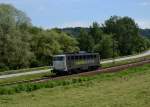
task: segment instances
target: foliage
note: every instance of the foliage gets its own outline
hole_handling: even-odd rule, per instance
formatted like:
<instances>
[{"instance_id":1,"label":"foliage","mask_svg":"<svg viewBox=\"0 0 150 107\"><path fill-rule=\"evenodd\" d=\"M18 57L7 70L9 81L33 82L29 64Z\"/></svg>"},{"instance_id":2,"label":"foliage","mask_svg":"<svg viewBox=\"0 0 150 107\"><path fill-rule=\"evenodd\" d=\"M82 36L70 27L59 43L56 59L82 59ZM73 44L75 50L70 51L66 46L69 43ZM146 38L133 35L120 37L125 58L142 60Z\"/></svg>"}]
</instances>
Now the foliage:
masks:
<instances>
[{"instance_id":1,"label":"foliage","mask_svg":"<svg viewBox=\"0 0 150 107\"><path fill-rule=\"evenodd\" d=\"M106 19L105 23L100 26L97 22L95 22L90 26L89 30L85 29L82 28L78 37L79 44L80 49L85 51L92 52L99 52L101 56L101 58L108 58L114 56L120 56L129 55L141 52L145 50L149 49L150 45L150 40L140 35L140 31L138 26L132 18L128 17L111 16L107 21ZM89 45L84 45L84 44L88 44Z\"/></svg>"},{"instance_id":2,"label":"foliage","mask_svg":"<svg viewBox=\"0 0 150 107\"><path fill-rule=\"evenodd\" d=\"M113 36L109 34L104 34L100 27L100 25L96 22L95 21L92 25L91 27L90 25L89 31L88 33L85 29L81 29L80 31L80 35L78 37L79 45L80 49L88 52L96 52L100 53L101 57L101 58L105 58L112 57L113 55L113 38L112 38Z\"/></svg>"},{"instance_id":3,"label":"foliage","mask_svg":"<svg viewBox=\"0 0 150 107\"><path fill-rule=\"evenodd\" d=\"M90 35L83 29L81 29L80 32L80 34L78 38L80 50L89 52L93 52L92 51L94 44L94 40L91 35Z\"/></svg>"},{"instance_id":4,"label":"foliage","mask_svg":"<svg viewBox=\"0 0 150 107\"><path fill-rule=\"evenodd\" d=\"M61 54L65 52L67 53L74 52L78 51L80 49L77 46L78 43L75 38L73 38L62 32L57 32L53 30L49 30L45 31L43 30L39 32L37 29L38 33L35 33L37 34L32 36L31 44L32 50L34 53L36 57L36 59L32 64L32 66L38 65L39 66L49 65L51 63L51 59L54 54ZM32 30L33 32L33 27ZM36 31L35 29L34 31Z\"/></svg>"},{"instance_id":5,"label":"foliage","mask_svg":"<svg viewBox=\"0 0 150 107\"><path fill-rule=\"evenodd\" d=\"M27 33L21 32L20 33L19 26L22 24L30 25L28 24L30 23L28 17L26 17L24 13L19 11L12 6L3 4L1 4L0 7L0 57L0 68L5 68L16 69L29 66L30 64L30 59L31 59L33 55L30 51L30 47L28 42L29 38L30 37L25 34Z\"/></svg>"},{"instance_id":6,"label":"foliage","mask_svg":"<svg viewBox=\"0 0 150 107\"><path fill-rule=\"evenodd\" d=\"M148 46L149 42L150 41L148 41L139 34L139 28L138 26L132 18L128 17L124 17L112 16L111 18L105 21L105 23L104 23L102 28L105 33L112 34L114 35L114 38L117 42L118 40L118 49L119 55L129 55L134 53L141 52L144 50L148 49L149 45ZM147 43L141 44L140 42L142 41Z\"/></svg>"},{"instance_id":7,"label":"foliage","mask_svg":"<svg viewBox=\"0 0 150 107\"><path fill-rule=\"evenodd\" d=\"M101 57L104 58L113 57L113 41L111 36L109 35L104 35L104 36L101 40L100 42L95 45L93 50L95 51L93 52L97 52L100 53Z\"/></svg>"},{"instance_id":8,"label":"foliage","mask_svg":"<svg viewBox=\"0 0 150 107\"><path fill-rule=\"evenodd\" d=\"M72 37L67 35L66 33L60 32L53 30L44 30L41 28L35 27L30 23L30 19L21 11L10 5L2 4L0 6L0 57L0 70L17 69L29 67L43 66L48 65L51 63L52 55L56 54L60 54L66 52L75 52L79 50L77 46L78 43L76 39Z\"/></svg>"},{"instance_id":9,"label":"foliage","mask_svg":"<svg viewBox=\"0 0 150 107\"><path fill-rule=\"evenodd\" d=\"M52 56L55 54L72 53L77 52L80 50L90 52L97 52L101 54L101 58L108 58L114 56L130 55L131 54L141 52L148 49L150 46L150 42L147 38L140 35L138 26L131 17L123 17L113 16L109 19L104 22L103 26L95 22L88 28L83 28L79 27L75 28L67 28L61 29L57 28L44 30L43 28L36 27L32 25L29 17L23 12L17 9L11 5L4 4L0 4L0 61L0 71L3 71L11 69L16 69L32 67L43 66L47 66L52 64Z\"/></svg>"}]
</instances>

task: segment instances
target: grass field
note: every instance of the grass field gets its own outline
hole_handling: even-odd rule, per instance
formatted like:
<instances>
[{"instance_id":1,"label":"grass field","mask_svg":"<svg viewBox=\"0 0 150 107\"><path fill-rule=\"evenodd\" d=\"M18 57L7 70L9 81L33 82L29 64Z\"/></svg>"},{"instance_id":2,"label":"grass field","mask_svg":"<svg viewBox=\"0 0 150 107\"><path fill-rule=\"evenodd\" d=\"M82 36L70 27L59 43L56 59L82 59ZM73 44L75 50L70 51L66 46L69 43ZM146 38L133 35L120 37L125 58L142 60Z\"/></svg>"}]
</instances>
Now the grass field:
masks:
<instances>
[{"instance_id":1,"label":"grass field","mask_svg":"<svg viewBox=\"0 0 150 107\"><path fill-rule=\"evenodd\" d=\"M62 85L52 88L45 88L30 92L24 92L16 94L10 95L0 95L0 107L150 107L150 64L148 64L141 67L131 68L122 72L115 73L109 74L102 74L92 77L88 77L91 78L89 81L80 82L75 84L69 84L64 86Z\"/></svg>"}]
</instances>

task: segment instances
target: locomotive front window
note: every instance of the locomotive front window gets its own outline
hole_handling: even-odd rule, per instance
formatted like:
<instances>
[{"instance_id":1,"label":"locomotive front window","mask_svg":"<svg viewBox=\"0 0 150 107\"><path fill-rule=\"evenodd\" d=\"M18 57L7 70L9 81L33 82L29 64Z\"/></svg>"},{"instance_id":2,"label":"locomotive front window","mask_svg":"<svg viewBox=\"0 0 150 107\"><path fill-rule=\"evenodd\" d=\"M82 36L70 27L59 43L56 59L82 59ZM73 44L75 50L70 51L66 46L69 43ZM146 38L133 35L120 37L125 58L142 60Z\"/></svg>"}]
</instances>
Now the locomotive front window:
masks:
<instances>
[{"instance_id":1,"label":"locomotive front window","mask_svg":"<svg viewBox=\"0 0 150 107\"><path fill-rule=\"evenodd\" d=\"M54 57L53 60L56 61L63 61L64 59L64 57L59 57L61 56L57 57Z\"/></svg>"}]
</instances>

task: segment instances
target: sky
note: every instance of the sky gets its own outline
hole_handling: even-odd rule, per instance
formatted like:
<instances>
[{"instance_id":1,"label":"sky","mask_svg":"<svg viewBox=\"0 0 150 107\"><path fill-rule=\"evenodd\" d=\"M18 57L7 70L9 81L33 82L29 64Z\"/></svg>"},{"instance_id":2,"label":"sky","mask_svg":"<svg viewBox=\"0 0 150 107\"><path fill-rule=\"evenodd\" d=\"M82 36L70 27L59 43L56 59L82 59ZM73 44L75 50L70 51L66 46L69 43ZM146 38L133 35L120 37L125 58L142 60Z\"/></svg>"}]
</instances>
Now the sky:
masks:
<instances>
[{"instance_id":1,"label":"sky","mask_svg":"<svg viewBox=\"0 0 150 107\"><path fill-rule=\"evenodd\" d=\"M111 16L115 15L120 16L127 16L132 17L141 28L150 28L150 0L0 0L0 3L4 3L11 4L17 8L18 9L24 11L31 20L33 25L40 27L47 28L62 27L60 28L67 27L75 27L79 26L83 27L87 27L96 21L97 22L101 24Z\"/></svg>"}]
</instances>

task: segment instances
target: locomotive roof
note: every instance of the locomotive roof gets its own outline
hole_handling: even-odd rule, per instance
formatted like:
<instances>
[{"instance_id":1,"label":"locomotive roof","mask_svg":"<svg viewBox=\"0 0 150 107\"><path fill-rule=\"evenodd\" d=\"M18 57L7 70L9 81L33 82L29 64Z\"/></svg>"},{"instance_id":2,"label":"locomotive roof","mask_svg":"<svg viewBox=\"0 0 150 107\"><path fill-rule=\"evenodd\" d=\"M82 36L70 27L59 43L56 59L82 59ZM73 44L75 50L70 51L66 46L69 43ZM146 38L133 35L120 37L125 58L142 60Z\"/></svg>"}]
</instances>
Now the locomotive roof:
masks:
<instances>
[{"instance_id":1,"label":"locomotive roof","mask_svg":"<svg viewBox=\"0 0 150 107\"><path fill-rule=\"evenodd\" d=\"M55 55L53 56L66 56L79 55L98 55L100 53L73 53L75 54L71 53L67 53L69 54L65 54Z\"/></svg>"},{"instance_id":2,"label":"locomotive roof","mask_svg":"<svg viewBox=\"0 0 150 107\"><path fill-rule=\"evenodd\" d=\"M74 54L64 54L67 55L88 55L95 54L99 54L97 53L76 53Z\"/></svg>"}]
</instances>

